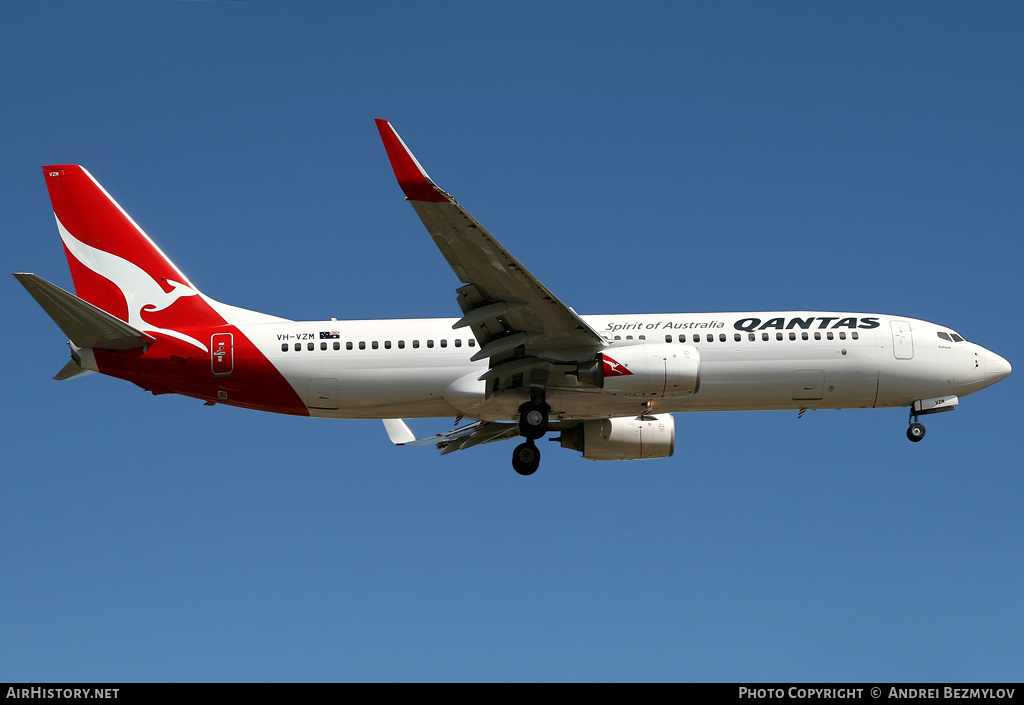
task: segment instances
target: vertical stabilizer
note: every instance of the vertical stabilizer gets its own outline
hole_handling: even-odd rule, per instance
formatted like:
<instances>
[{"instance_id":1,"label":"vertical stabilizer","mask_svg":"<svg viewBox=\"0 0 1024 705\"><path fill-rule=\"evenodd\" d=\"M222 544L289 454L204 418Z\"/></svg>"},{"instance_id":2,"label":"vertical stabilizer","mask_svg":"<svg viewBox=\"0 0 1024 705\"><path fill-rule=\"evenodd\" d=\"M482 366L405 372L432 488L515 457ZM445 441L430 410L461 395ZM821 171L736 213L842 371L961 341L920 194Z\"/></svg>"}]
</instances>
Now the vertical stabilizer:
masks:
<instances>
[{"instance_id":1,"label":"vertical stabilizer","mask_svg":"<svg viewBox=\"0 0 1024 705\"><path fill-rule=\"evenodd\" d=\"M86 169L77 165L53 165L42 167L77 296L142 331L161 332L193 342L188 338L174 332L179 329L221 323L222 319L181 271L164 254Z\"/></svg>"}]
</instances>

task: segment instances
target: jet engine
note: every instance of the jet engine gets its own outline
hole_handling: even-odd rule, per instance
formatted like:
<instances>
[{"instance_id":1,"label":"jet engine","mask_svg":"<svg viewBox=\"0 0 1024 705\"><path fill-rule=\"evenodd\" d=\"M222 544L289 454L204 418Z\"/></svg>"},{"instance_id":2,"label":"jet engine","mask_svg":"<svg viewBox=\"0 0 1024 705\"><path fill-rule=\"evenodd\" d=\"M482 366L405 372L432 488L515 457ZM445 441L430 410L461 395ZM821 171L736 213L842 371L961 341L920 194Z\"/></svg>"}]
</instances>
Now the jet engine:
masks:
<instances>
[{"instance_id":1,"label":"jet engine","mask_svg":"<svg viewBox=\"0 0 1024 705\"><path fill-rule=\"evenodd\" d=\"M646 415L634 418L616 418L585 421L574 428L562 430L560 446L581 452L586 460L627 460L671 457L674 450L675 427L674 418L670 413L657 416Z\"/></svg>"},{"instance_id":2,"label":"jet engine","mask_svg":"<svg viewBox=\"0 0 1024 705\"><path fill-rule=\"evenodd\" d=\"M612 395L635 396L649 398L672 398L696 394L700 385L700 352L694 345L657 343L645 343L633 345L609 348L590 361L579 365L577 374L580 381L599 387Z\"/></svg>"}]
</instances>

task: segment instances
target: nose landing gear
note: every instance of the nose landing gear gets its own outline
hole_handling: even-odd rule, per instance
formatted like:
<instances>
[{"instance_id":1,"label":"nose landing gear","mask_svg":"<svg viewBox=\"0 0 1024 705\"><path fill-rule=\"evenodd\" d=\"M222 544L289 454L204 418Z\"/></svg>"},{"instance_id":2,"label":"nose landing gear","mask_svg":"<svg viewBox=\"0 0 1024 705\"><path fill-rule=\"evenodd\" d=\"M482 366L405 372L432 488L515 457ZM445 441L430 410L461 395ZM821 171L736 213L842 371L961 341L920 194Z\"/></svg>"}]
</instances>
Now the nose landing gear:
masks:
<instances>
[{"instance_id":1,"label":"nose landing gear","mask_svg":"<svg viewBox=\"0 0 1024 705\"><path fill-rule=\"evenodd\" d=\"M958 399L954 394L949 396L918 400L910 407L909 422L909 427L906 435L911 442L920 442L925 436L925 426L918 422L919 415L924 415L945 412L954 410L958 404Z\"/></svg>"},{"instance_id":2,"label":"nose landing gear","mask_svg":"<svg viewBox=\"0 0 1024 705\"><path fill-rule=\"evenodd\" d=\"M910 406L910 414L908 420L909 426L906 433L908 439L913 442L919 442L924 438L926 431L924 425L918 422L918 417L919 411L915 405Z\"/></svg>"},{"instance_id":3,"label":"nose landing gear","mask_svg":"<svg viewBox=\"0 0 1024 705\"><path fill-rule=\"evenodd\" d=\"M907 430L907 436L910 441L915 442L919 442L924 438L926 431L924 425L915 421L913 424L912 422Z\"/></svg>"}]
</instances>

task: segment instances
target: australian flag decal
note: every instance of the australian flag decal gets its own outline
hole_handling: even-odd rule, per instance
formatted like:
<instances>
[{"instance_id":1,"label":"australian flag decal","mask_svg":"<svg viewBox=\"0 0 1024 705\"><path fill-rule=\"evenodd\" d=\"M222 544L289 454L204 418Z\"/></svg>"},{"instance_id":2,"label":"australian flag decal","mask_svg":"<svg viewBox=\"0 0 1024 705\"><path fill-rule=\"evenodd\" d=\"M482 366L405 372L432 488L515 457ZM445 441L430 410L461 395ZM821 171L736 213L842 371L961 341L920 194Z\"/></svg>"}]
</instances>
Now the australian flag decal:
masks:
<instances>
[{"instance_id":1,"label":"australian flag decal","mask_svg":"<svg viewBox=\"0 0 1024 705\"><path fill-rule=\"evenodd\" d=\"M340 332L336 331L327 332L322 330L320 333L320 340L329 339L336 339L340 338Z\"/></svg>"}]
</instances>

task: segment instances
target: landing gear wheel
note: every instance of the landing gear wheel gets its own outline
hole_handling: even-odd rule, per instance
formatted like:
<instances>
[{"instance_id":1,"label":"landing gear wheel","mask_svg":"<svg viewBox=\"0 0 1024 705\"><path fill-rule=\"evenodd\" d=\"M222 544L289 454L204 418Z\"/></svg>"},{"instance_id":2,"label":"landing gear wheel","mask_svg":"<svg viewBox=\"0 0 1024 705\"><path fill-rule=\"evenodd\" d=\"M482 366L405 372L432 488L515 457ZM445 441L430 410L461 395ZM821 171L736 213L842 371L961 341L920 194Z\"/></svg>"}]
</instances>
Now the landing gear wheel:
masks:
<instances>
[{"instance_id":1,"label":"landing gear wheel","mask_svg":"<svg viewBox=\"0 0 1024 705\"><path fill-rule=\"evenodd\" d=\"M907 431L907 436L910 441L915 442L919 442L924 438L926 431L924 425L916 422L910 425Z\"/></svg>"},{"instance_id":2,"label":"landing gear wheel","mask_svg":"<svg viewBox=\"0 0 1024 705\"><path fill-rule=\"evenodd\" d=\"M550 406L543 402L531 402L523 403L519 408L520 417L519 421L520 435L529 440L535 440L544 436L548 430Z\"/></svg>"},{"instance_id":3,"label":"landing gear wheel","mask_svg":"<svg viewBox=\"0 0 1024 705\"><path fill-rule=\"evenodd\" d=\"M514 470L519 474L525 476L531 475L538 469L540 461L540 452L532 440L531 440L516 447L513 452L512 463Z\"/></svg>"}]
</instances>

